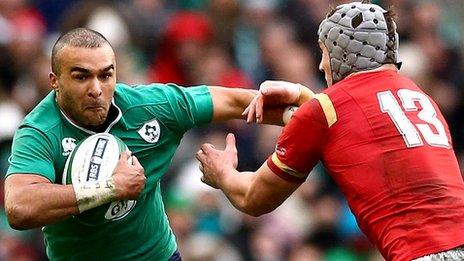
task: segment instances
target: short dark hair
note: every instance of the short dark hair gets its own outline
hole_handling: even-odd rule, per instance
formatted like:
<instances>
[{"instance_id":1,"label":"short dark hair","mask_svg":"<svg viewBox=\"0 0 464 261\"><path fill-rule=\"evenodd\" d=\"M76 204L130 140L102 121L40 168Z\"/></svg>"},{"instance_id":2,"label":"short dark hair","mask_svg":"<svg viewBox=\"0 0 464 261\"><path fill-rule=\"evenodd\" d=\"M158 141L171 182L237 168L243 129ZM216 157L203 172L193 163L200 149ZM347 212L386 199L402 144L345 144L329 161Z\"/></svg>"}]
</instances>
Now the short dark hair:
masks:
<instances>
[{"instance_id":1,"label":"short dark hair","mask_svg":"<svg viewBox=\"0 0 464 261\"><path fill-rule=\"evenodd\" d=\"M55 43L52 49L51 60L52 72L56 74L60 74L60 65L57 55L59 51L63 48L67 46L89 48L96 48L101 47L106 44L111 45L105 37L100 33L96 31L90 29L84 28L75 28L61 35Z\"/></svg>"}]
</instances>

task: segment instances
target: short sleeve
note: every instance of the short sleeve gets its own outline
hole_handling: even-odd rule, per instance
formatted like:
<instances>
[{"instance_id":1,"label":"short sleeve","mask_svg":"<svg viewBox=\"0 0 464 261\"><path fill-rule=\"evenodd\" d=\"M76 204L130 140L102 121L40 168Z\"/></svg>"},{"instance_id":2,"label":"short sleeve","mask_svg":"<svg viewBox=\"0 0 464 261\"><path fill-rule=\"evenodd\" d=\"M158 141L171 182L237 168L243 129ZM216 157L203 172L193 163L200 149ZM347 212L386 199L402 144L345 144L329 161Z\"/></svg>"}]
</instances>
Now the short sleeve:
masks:
<instances>
[{"instance_id":1,"label":"short sleeve","mask_svg":"<svg viewBox=\"0 0 464 261\"><path fill-rule=\"evenodd\" d=\"M309 173L322 157L324 146L327 140L329 129L325 115L317 99L313 99L302 106L296 111L289 122L284 128L278 139L275 151L267 160L267 164L274 173L280 177L288 181L297 183L304 182Z\"/></svg>"},{"instance_id":2,"label":"short sleeve","mask_svg":"<svg viewBox=\"0 0 464 261\"><path fill-rule=\"evenodd\" d=\"M170 84L165 89L165 93L172 109L172 113L179 125L180 129L184 132L194 127L197 127L211 122L213 115L213 104L211 95L207 86L181 87Z\"/></svg>"},{"instance_id":3,"label":"short sleeve","mask_svg":"<svg viewBox=\"0 0 464 261\"><path fill-rule=\"evenodd\" d=\"M18 130L15 135L12 146L11 155L9 159L9 167L7 172L7 176L18 173L33 174L37 174L46 178L53 182L55 181L55 171L53 163L52 149L50 144L44 134L33 128L25 127Z\"/></svg>"}]
</instances>

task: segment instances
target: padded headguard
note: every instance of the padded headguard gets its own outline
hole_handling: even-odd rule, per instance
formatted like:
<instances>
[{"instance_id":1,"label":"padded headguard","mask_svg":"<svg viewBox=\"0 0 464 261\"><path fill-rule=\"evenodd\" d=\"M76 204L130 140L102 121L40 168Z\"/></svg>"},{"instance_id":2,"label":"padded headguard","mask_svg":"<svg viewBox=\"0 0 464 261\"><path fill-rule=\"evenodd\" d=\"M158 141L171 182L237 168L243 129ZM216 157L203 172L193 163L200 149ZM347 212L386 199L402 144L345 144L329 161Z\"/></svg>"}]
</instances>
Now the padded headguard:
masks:
<instances>
[{"instance_id":1,"label":"padded headguard","mask_svg":"<svg viewBox=\"0 0 464 261\"><path fill-rule=\"evenodd\" d=\"M377 68L384 64L390 63L398 66L401 65L397 62L399 38L394 21L389 22L392 28L388 28L385 13L388 12L376 4L367 4L359 2L355 2L337 6L335 10L329 13L326 18L321 22L318 32L319 39L328 49L333 78L334 83L344 78L349 74L354 72L368 70Z\"/></svg>"}]
</instances>

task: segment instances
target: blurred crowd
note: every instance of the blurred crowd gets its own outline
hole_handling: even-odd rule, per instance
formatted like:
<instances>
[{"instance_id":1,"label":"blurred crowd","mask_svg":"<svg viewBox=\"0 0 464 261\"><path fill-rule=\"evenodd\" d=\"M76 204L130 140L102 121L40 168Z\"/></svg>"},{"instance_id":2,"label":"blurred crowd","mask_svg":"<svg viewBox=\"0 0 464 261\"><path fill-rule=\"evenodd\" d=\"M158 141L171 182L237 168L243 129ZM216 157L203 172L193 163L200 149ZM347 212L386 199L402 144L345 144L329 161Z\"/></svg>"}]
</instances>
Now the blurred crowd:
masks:
<instances>
[{"instance_id":1,"label":"blurred crowd","mask_svg":"<svg viewBox=\"0 0 464 261\"><path fill-rule=\"evenodd\" d=\"M75 27L88 27L104 34L114 47L117 58L118 81L127 83L170 82L185 86L204 84L257 89L264 79L284 80L301 83L316 92L324 89L325 81L317 68L321 54L317 46L317 27L329 8L348 1L308 0L148 0L113 1L83 0L0 0L0 186L7 168L12 136L24 116L51 90L48 80L51 46L61 33ZM200 144L207 141L219 147L224 146L225 134L232 131L238 137L239 170L256 170L272 151L281 127L248 125L239 120L194 130L184 137L170 170L163 178L162 185L167 214L177 238L180 252L185 260L211 261L258 260L270 261L289 260L384 260L362 234L342 196L322 166L318 166L303 185L275 212L256 218L242 214L233 209L222 194L200 182L200 173L194 155ZM403 62L402 73L412 78L439 104L452 132L454 148L460 163L464 163L464 106L462 90L464 86L463 43L464 6L460 0L437 1L425 0L373 0L384 7L395 6L400 37L400 58ZM3 189L0 189L0 260L46 260L41 230L15 231L8 226L3 207Z\"/></svg>"}]
</instances>

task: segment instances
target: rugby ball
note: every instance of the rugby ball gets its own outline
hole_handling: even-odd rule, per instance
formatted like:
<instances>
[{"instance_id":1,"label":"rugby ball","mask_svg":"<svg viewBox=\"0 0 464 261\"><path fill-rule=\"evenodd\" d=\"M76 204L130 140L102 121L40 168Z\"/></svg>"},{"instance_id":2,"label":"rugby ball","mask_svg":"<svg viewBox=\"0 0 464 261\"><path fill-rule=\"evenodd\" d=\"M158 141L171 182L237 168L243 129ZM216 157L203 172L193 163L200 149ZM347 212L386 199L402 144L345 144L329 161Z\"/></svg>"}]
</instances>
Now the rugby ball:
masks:
<instances>
[{"instance_id":1,"label":"rugby ball","mask_svg":"<svg viewBox=\"0 0 464 261\"><path fill-rule=\"evenodd\" d=\"M90 136L80 142L73 150L66 161L63 173L62 183L67 184L88 183L105 180L112 175L122 152L128 149L124 142L120 139L108 133L99 133ZM84 225L99 225L121 219L126 216L135 205L136 200L125 200L108 203L92 209L83 212L73 217Z\"/></svg>"}]
</instances>

